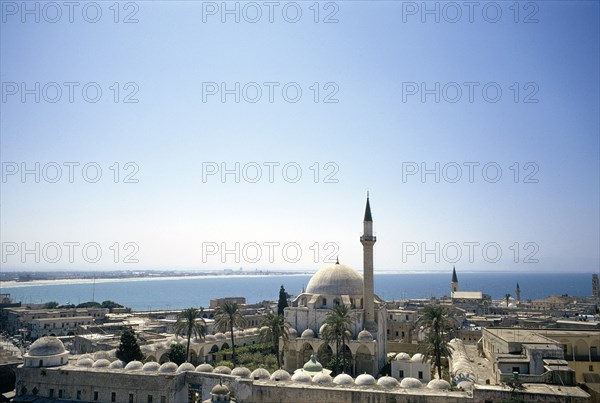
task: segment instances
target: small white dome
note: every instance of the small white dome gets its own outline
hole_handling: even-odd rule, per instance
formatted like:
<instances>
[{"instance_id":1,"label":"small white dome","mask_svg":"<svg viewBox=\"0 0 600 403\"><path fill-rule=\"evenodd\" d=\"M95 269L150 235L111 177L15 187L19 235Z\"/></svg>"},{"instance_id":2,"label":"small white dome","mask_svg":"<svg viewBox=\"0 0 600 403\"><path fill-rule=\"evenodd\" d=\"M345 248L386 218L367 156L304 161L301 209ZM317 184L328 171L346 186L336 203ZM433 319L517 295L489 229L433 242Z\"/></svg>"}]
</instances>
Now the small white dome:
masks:
<instances>
[{"instance_id":1,"label":"small white dome","mask_svg":"<svg viewBox=\"0 0 600 403\"><path fill-rule=\"evenodd\" d=\"M195 366L192 364L188 362L184 362L178 367L176 372L179 373L183 372L187 372L187 371L191 372L195 371Z\"/></svg>"},{"instance_id":2,"label":"small white dome","mask_svg":"<svg viewBox=\"0 0 600 403\"><path fill-rule=\"evenodd\" d=\"M227 375L231 374L232 370L229 367L225 366L217 366L213 371L213 373L222 374L227 374Z\"/></svg>"},{"instance_id":3,"label":"small white dome","mask_svg":"<svg viewBox=\"0 0 600 403\"><path fill-rule=\"evenodd\" d=\"M216 337L213 335L206 335L205 337L205 341L208 342L214 342L216 341Z\"/></svg>"},{"instance_id":4,"label":"small white dome","mask_svg":"<svg viewBox=\"0 0 600 403\"><path fill-rule=\"evenodd\" d=\"M333 381L331 376L330 375L323 372L314 375L312 379L313 383L322 384L330 383Z\"/></svg>"},{"instance_id":5,"label":"small white dome","mask_svg":"<svg viewBox=\"0 0 600 403\"><path fill-rule=\"evenodd\" d=\"M123 361L119 360L115 360L110 364L109 368L114 369L122 369L124 368L125 364Z\"/></svg>"},{"instance_id":6,"label":"small white dome","mask_svg":"<svg viewBox=\"0 0 600 403\"><path fill-rule=\"evenodd\" d=\"M142 362L138 361L132 361L128 363L127 364L124 369L129 371L132 370L140 370L142 369L144 364Z\"/></svg>"},{"instance_id":7,"label":"small white dome","mask_svg":"<svg viewBox=\"0 0 600 403\"><path fill-rule=\"evenodd\" d=\"M219 332L214 335L217 341L218 340L226 340L226 337L224 333Z\"/></svg>"},{"instance_id":8,"label":"small white dome","mask_svg":"<svg viewBox=\"0 0 600 403\"><path fill-rule=\"evenodd\" d=\"M375 379L372 375L368 374L365 373L358 376L355 380L355 384L361 386L375 385L376 384L376 380Z\"/></svg>"},{"instance_id":9,"label":"small white dome","mask_svg":"<svg viewBox=\"0 0 600 403\"><path fill-rule=\"evenodd\" d=\"M293 340L297 338L297 330L294 328L290 327L288 330L288 338L291 340Z\"/></svg>"},{"instance_id":10,"label":"small white dome","mask_svg":"<svg viewBox=\"0 0 600 403\"><path fill-rule=\"evenodd\" d=\"M96 360L103 359L109 359L110 357L109 353L106 351L98 351L93 354L93 358Z\"/></svg>"},{"instance_id":11,"label":"small white dome","mask_svg":"<svg viewBox=\"0 0 600 403\"><path fill-rule=\"evenodd\" d=\"M311 376L303 371L298 371L293 374L291 378L292 381L302 383L310 383L312 379Z\"/></svg>"},{"instance_id":12,"label":"small white dome","mask_svg":"<svg viewBox=\"0 0 600 403\"><path fill-rule=\"evenodd\" d=\"M350 375L343 373L338 375L333 379L333 383L340 385L349 385L354 384L354 381Z\"/></svg>"},{"instance_id":13,"label":"small white dome","mask_svg":"<svg viewBox=\"0 0 600 403\"><path fill-rule=\"evenodd\" d=\"M273 373L270 378L273 381L287 381L291 380L291 378L290 374L286 371L282 369L279 369L274 372Z\"/></svg>"},{"instance_id":14,"label":"small white dome","mask_svg":"<svg viewBox=\"0 0 600 403\"><path fill-rule=\"evenodd\" d=\"M95 368L103 368L108 367L112 364L111 363L108 359L101 358L93 363L92 367Z\"/></svg>"},{"instance_id":15,"label":"small white dome","mask_svg":"<svg viewBox=\"0 0 600 403\"><path fill-rule=\"evenodd\" d=\"M61 340L55 337L51 336L50 336L40 338L32 343L27 354L31 357L41 357L58 355L62 354L66 352L64 345Z\"/></svg>"},{"instance_id":16,"label":"small white dome","mask_svg":"<svg viewBox=\"0 0 600 403\"><path fill-rule=\"evenodd\" d=\"M161 365L160 364L159 371L161 373L172 373L176 372L178 367L176 363L172 362L166 362Z\"/></svg>"},{"instance_id":17,"label":"small white dome","mask_svg":"<svg viewBox=\"0 0 600 403\"><path fill-rule=\"evenodd\" d=\"M438 379L433 379L427 384L427 388L431 389L440 390L448 390L450 389L450 385L447 381Z\"/></svg>"},{"instance_id":18,"label":"small white dome","mask_svg":"<svg viewBox=\"0 0 600 403\"><path fill-rule=\"evenodd\" d=\"M270 374L266 369L262 368L259 368L255 370L250 374L251 379L258 380L270 379Z\"/></svg>"},{"instance_id":19,"label":"small white dome","mask_svg":"<svg viewBox=\"0 0 600 403\"><path fill-rule=\"evenodd\" d=\"M395 357L395 360L400 361L406 361L410 360L410 358L409 354L403 352L399 352Z\"/></svg>"},{"instance_id":20,"label":"small white dome","mask_svg":"<svg viewBox=\"0 0 600 403\"><path fill-rule=\"evenodd\" d=\"M370 332L365 329L358 333L357 340L362 341L373 341L373 336Z\"/></svg>"},{"instance_id":21,"label":"small white dome","mask_svg":"<svg viewBox=\"0 0 600 403\"><path fill-rule=\"evenodd\" d=\"M421 353L417 353L413 355L411 359L412 362L422 362L423 358L423 355Z\"/></svg>"},{"instance_id":22,"label":"small white dome","mask_svg":"<svg viewBox=\"0 0 600 403\"><path fill-rule=\"evenodd\" d=\"M382 386L387 388L391 388L399 386L399 382L394 378L390 376L383 376L377 380L377 385Z\"/></svg>"},{"instance_id":23,"label":"small white dome","mask_svg":"<svg viewBox=\"0 0 600 403\"><path fill-rule=\"evenodd\" d=\"M249 378L251 374L251 372L248 368L241 366L240 367L236 367L231 371L231 375L238 376L242 378Z\"/></svg>"},{"instance_id":24,"label":"small white dome","mask_svg":"<svg viewBox=\"0 0 600 403\"><path fill-rule=\"evenodd\" d=\"M313 330L311 329L307 329L303 331L301 335L301 338L305 338L310 339L315 338L315 335Z\"/></svg>"},{"instance_id":25,"label":"small white dome","mask_svg":"<svg viewBox=\"0 0 600 403\"><path fill-rule=\"evenodd\" d=\"M94 363L94 361L90 358L79 358L76 363L76 366L81 367L92 367Z\"/></svg>"},{"instance_id":26,"label":"small white dome","mask_svg":"<svg viewBox=\"0 0 600 403\"><path fill-rule=\"evenodd\" d=\"M405 388L419 388L423 387L423 384L418 379L409 377L408 377L402 379L400 383L400 387Z\"/></svg>"},{"instance_id":27,"label":"small white dome","mask_svg":"<svg viewBox=\"0 0 600 403\"><path fill-rule=\"evenodd\" d=\"M319 337L323 338L322 337L323 333L326 331L327 325L325 322L319 329Z\"/></svg>"},{"instance_id":28,"label":"small white dome","mask_svg":"<svg viewBox=\"0 0 600 403\"><path fill-rule=\"evenodd\" d=\"M214 369L213 366L207 363L202 363L196 367L195 371L198 372L212 373Z\"/></svg>"},{"instance_id":29,"label":"small white dome","mask_svg":"<svg viewBox=\"0 0 600 403\"><path fill-rule=\"evenodd\" d=\"M467 381L462 381L457 384L457 386L458 388L463 390L465 391L469 391L473 390L473 382Z\"/></svg>"},{"instance_id":30,"label":"small white dome","mask_svg":"<svg viewBox=\"0 0 600 403\"><path fill-rule=\"evenodd\" d=\"M160 366L160 364L156 362L152 361L150 362L148 362L143 365L142 370L148 372L154 372L159 370Z\"/></svg>"}]
</instances>

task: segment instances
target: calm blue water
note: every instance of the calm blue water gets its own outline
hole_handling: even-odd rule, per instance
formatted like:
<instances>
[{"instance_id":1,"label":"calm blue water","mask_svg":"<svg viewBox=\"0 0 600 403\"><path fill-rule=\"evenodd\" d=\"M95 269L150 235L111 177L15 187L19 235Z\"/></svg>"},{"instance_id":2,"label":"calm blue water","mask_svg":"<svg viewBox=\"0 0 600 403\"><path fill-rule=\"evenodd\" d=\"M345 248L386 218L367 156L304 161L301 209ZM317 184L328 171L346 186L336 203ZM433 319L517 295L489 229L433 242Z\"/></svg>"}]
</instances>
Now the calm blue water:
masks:
<instances>
[{"instance_id":1,"label":"calm blue water","mask_svg":"<svg viewBox=\"0 0 600 403\"><path fill-rule=\"evenodd\" d=\"M95 301L112 300L136 310L161 309L176 309L194 306L208 306L210 299L229 296L245 296L249 303L277 299L280 285L283 285L290 294L298 294L310 279L309 275L275 276L259 277L214 277L187 279L140 281L119 281L95 284ZM472 291L480 290L496 299L501 299L507 293L514 295L515 285L519 282L522 299L535 299L564 294L584 296L591 295L591 274L579 273L570 274L526 273L459 273L459 290ZM450 274L375 274L375 291L383 299L420 298L448 295L450 286ZM92 300L93 286L91 280L89 284L50 285L38 286L0 287L0 293L10 293L15 301L36 303L54 300L62 304L67 303L76 304Z\"/></svg>"}]
</instances>

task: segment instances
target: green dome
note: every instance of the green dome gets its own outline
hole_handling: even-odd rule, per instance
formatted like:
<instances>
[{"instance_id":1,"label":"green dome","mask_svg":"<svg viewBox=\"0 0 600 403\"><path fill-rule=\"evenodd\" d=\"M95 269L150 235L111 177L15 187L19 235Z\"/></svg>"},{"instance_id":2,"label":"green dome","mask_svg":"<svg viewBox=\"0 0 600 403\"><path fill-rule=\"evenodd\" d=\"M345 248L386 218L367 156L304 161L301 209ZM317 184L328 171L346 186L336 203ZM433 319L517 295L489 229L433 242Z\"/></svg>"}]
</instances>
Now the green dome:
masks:
<instances>
[{"instance_id":1,"label":"green dome","mask_svg":"<svg viewBox=\"0 0 600 403\"><path fill-rule=\"evenodd\" d=\"M308 362L304 363L303 370L307 372L322 372L323 368L323 367L316 359L315 355L313 354Z\"/></svg>"}]
</instances>

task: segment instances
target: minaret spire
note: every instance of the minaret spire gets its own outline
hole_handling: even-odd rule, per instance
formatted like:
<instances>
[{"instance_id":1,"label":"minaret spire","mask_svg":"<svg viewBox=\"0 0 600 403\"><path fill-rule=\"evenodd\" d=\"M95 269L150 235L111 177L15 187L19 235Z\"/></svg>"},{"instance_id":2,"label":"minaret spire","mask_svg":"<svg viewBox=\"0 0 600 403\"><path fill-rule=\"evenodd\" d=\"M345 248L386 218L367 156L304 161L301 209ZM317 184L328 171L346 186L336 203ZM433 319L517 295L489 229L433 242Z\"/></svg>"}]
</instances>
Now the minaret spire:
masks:
<instances>
[{"instance_id":1,"label":"minaret spire","mask_svg":"<svg viewBox=\"0 0 600 403\"><path fill-rule=\"evenodd\" d=\"M458 282L455 266L453 266L452 278L451 283L451 293L453 294L454 292L458 291Z\"/></svg>"},{"instance_id":2,"label":"minaret spire","mask_svg":"<svg viewBox=\"0 0 600 403\"><path fill-rule=\"evenodd\" d=\"M363 285L364 293L363 297L364 317L364 326L367 330L376 331L377 327L375 320L374 297L373 262L373 248L376 238L373 234L373 223L369 199L369 194L367 191L367 198L363 226L363 236L359 237L363 247Z\"/></svg>"},{"instance_id":3,"label":"minaret spire","mask_svg":"<svg viewBox=\"0 0 600 403\"><path fill-rule=\"evenodd\" d=\"M367 199L365 212L364 221L367 222L373 222L372 217L369 199L369 192L367 192Z\"/></svg>"}]
</instances>

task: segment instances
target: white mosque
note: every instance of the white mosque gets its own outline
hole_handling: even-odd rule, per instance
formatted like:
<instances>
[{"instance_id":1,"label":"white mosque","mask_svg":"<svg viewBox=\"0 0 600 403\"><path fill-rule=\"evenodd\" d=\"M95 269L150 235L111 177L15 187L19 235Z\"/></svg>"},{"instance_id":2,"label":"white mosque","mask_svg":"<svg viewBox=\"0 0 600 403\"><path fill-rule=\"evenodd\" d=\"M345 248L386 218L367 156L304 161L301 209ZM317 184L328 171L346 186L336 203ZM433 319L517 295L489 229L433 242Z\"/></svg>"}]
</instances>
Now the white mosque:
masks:
<instances>
[{"instance_id":1,"label":"white mosque","mask_svg":"<svg viewBox=\"0 0 600 403\"><path fill-rule=\"evenodd\" d=\"M363 246L363 275L349 266L338 263L324 268L313 275L305 291L296 297L284 312L285 319L290 325L289 340L279 344L283 353L285 369L292 371L307 362L314 353L321 363L327 364L336 349L320 337L324 329L326 317L336 305L344 305L350 308L353 323L350 329L351 339L344 347L344 354L350 364L350 370L356 375L366 373L376 376L386 362L386 320L387 314L384 302L374 294L373 273L373 247L377 239L373 234L373 223L368 195L363 223L364 231L360 239Z\"/></svg>"}]
</instances>

